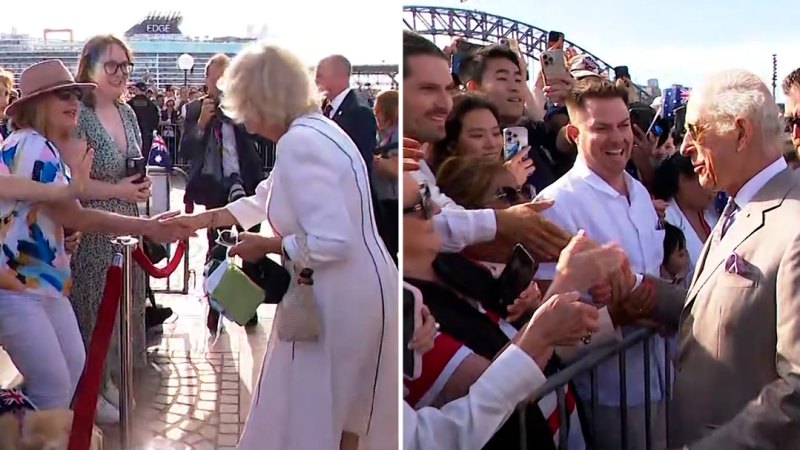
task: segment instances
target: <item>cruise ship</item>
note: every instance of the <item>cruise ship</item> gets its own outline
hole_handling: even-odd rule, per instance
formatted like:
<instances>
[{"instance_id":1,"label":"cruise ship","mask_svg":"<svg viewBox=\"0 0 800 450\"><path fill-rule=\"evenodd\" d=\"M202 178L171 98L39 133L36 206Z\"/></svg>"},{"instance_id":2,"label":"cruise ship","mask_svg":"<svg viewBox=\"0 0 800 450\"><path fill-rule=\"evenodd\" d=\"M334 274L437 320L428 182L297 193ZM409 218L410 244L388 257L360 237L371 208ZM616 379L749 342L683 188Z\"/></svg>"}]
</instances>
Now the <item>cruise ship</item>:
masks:
<instances>
[{"instance_id":1,"label":"cruise ship","mask_svg":"<svg viewBox=\"0 0 800 450\"><path fill-rule=\"evenodd\" d=\"M215 54L222 53L233 56L244 46L257 40L257 37L240 37L194 38L183 35L179 28L184 18L179 14L150 14L124 33L124 38L131 47L134 54L134 72L131 76L132 81L142 81L162 87L168 84L183 85L185 72L179 68L177 60L183 54L190 54L194 59L194 65L192 70L186 74L188 85L201 85L204 77L204 67L207 60ZM84 43L73 39L73 31L69 29L46 29L42 38L14 33L0 35L0 66L18 76L24 68L36 62L46 59L61 59L74 73L77 69L78 59ZM68 35L68 38L51 39L50 35Z\"/></svg>"}]
</instances>

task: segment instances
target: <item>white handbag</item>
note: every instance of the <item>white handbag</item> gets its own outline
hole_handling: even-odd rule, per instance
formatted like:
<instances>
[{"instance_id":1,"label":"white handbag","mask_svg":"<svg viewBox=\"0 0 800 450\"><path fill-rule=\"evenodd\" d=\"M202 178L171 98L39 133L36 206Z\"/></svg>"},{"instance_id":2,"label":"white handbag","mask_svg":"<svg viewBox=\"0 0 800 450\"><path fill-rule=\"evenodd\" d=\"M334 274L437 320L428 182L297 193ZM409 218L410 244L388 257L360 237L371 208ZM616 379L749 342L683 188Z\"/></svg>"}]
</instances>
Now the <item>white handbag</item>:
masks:
<instances>
[{"instance_id":1,"label":"white handbag","mask_svg":"<svg viewBox=\"0 0 800 450\"><path fill-rule=\"evenodd\" d=\"M297 240L300 254L297 261L292 260L283 252L284 266L291 275L291 281L288 289L282 300L278 305L276 317L279 340L292 342L309 341L316 341L321 331L321 322L319 310L314 299L313 290L313 271L309 263L309 253L306 237L298 235Z\"/></svg>"}]
</instances>

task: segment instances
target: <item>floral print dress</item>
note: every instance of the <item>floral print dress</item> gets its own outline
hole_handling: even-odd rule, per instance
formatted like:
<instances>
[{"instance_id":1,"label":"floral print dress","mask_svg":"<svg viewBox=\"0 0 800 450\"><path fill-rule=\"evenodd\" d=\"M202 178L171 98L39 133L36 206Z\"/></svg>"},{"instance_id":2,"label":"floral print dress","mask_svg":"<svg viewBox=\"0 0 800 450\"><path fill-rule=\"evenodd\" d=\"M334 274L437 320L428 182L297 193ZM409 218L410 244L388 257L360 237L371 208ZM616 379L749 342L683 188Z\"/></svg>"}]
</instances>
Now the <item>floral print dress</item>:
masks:
<instances>
[{"instance_id":1,"label":"floral print dress","mask_svg":"<svg viewBox=\"0 0 800 450\"><path fill-rule=\"evenodd\" d=\"M71 262L73 286L70 298L79 323L84 342L88 346L95 323L105 284L107 270L112 261L113 254L122 250L110 242L113 236L105 234L85 234ZM91 174L91 179L112 183L116 183L125 177L126 158L141 156L141 135L134 111L127 104L121 103L118 107L126 133L127 148L120 150L104 127L93 109L82 104L77 129L94 150L94 159ZM133 266L133 294L131 314L131 331L134 366L146 365L145 350L145 329L144 316L146 301L146 281L144 272L139 266ZM84 201L82 206L130 216L138 216L138 208L136 204L117 199ZM118 329L118 319L106 362L104 385L109 381L109 375L119 381L119 360Z\"/></svg>"}]
</instances>

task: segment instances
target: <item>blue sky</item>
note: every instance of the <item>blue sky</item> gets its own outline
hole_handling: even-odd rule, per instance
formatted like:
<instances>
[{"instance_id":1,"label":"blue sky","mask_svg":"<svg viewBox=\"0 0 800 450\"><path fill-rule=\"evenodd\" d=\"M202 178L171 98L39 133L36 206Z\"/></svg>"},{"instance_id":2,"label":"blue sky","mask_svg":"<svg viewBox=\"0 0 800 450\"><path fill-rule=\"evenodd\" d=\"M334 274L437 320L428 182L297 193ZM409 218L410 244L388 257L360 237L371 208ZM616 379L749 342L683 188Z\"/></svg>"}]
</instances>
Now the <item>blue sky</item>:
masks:
<instances>
[{"instance_id":1,"label":"blue sky","mask_svg":"<svg viewBox=\"0 0 800 450\"><path fill-rule=\"evenodd\" d=\"M613 65L628 65L635 81L643 84L649 78L658 78L662 88L675 83L690 86L697 84L706 73L729 68L744 68L756 73L771 85L773 52L778 54L778 101L782 101L780 82L784 76L800 65L800 2L789 0L669 0L665 1L633 0L598 1L574 0L547 1L537 0L469 0L460 4L458 0L430 0L412 1L404 0L405 5L445 6L483 11L517 20L547 30L557 30L565 33L567 40L574 42Z\"/></svg>"},{"instance_id":2,"label":"blue sky","mask_svg":"<svg viewBox=\"0 0 800 450\"><path fill-rule=\"evenodd\" d=\"M311 64L332 53L342 53L355 64L376 63L399 63L401 52L401 8L399 0L378 1L364 0L285 0L256 2L245 0L200 1L196 0L164 0L155 2L118 2L103 0L85 0L78 2L82 8L75 8L76 3L57 0L16 1L0 25L0 31L7 32L12 28L40 37L44 28L72 28L77 38L85 38L98 33L123 33L151 11L165 12L182 11L184 18L182 32L192 36L245 36L249 25L258 31L265 24L269 40L293 50ZM356 16L365 18L356 21ZM91 18L87 20L87 9Z\"/></svg>"}]
</instances>

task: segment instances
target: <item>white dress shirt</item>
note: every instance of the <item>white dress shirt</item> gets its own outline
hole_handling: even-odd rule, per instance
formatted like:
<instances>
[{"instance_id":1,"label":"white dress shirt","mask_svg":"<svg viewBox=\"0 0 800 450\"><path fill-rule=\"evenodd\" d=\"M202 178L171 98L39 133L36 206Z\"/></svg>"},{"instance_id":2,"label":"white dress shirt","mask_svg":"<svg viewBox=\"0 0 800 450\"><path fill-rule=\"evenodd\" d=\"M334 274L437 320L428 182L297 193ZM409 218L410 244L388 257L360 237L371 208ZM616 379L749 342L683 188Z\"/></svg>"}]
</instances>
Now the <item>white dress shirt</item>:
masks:
<instances>
[{"instance_id":1,"label":"white dress shirt","mask_svg":"<svg viewBox=\"0 0 800 450\"><path fill-rule=\"evenodd\" d=\"M734 200L738 208L733 214L732 221L735 221L738 212L744 209L745 207L762 188L776 175L788 167L783 157L780 157L745 183L734 196Z\"/></svg>"},{"instance_id":2,"label":"white dress shirt","mask_svg":"<svg viewBox=\"0 0 800 450\"><path fill-rule=\"evenodd\" d=\"M499 355L471 387L468 395L449 403L440 409L425 407L416 411L404 401L403 440L405 450L480 450L513 413L517 405L533 394L535 390L546 382L545 376L530 356L512 344Z\"/></svg>"},{"instance_id":3,"label":"white dress shirt","mask_svg":"<svg viewBox=\"0 0 800 450\"><path fill-rule=\"evenodd\" d=\"M347 95L349 94L352 89L348 87L343 91L336 96L331 102L331 108L332 108L330 113L329 118L333 118L342 104Z\"/></svg>"},{"instance_id":4,"label":"white dress shirt","mask_svg":"<svg viewBox=\"0 0 800 450\"><path fill-rule=\"evenodd\" d=\"M470 245L491 241L495 238L497 229L496 215L492 209L472 210L466 210L440 191L437 185L435 176L425 161L419 161L420 169L410 173L418 183L425 183L429 188L432 200L438 204L443 210L433 218L435 228L442 241L442 252L449 253L459 252Z\"/></svg>"},{"instance_id":5,"label":"white dress shirt","mask_svg":"<svg viewBox=\"0 0 800 450\"><path fill-rule=\"evenodd\" d=\"M620 245L627 255L633 272L659 276L663 255L664 230L659 229L659 220L649 194L642 184L625 172L623 174L628 192L627 197L618 192L591 170L579 155L574 165L566 174L539 194L538 198L549 198L555 201L554 205L541 213L570 234L583 228L589 237L600 243L614 242ZM627 405L631 406L642 405L644 400L644 353L641 345L629 349L626 354ZM619 382L620 378L618 359L614 357L598 365L599 386L598 403L605 406L620 406ZM662 399L665 391L664 374L664 341L656 335L650 342L650 394L653 401ZM576 390L583 400L589 399L591 384L587 374L576 377ZM552 280L555 272L555 263L541 263L536 276L537 280ZM623 334L636 328L622 327Z\"/></svg>"}]
</instances>

